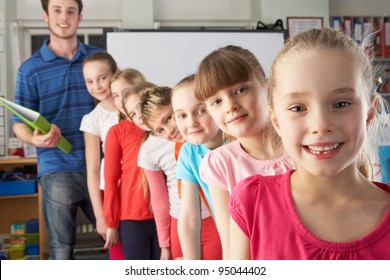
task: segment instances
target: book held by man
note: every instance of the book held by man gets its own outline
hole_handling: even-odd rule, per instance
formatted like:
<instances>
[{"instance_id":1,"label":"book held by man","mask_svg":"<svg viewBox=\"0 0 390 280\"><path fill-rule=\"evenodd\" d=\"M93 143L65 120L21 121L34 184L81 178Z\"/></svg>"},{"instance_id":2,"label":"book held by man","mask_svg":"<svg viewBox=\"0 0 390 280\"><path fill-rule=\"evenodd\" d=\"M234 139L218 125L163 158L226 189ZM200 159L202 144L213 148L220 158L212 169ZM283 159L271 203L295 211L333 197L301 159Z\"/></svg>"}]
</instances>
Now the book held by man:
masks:
<instances>
[{"instance_id":1,"label":"book held by man","mask_svg":"<svg viewBox=\"0 0 390 280\"><path fill-rule=\"evenodd\" d=\"M19 118L25 123L31 127L31 128L39 130L42 134L46 134L50 131L51 125L40 113L33 110L20 105L6 99L0 96L0 103ZM57 146L61 150L66 153L69 153L73 146L62 136L60 141Z\"/></svg>"}]
</instances>

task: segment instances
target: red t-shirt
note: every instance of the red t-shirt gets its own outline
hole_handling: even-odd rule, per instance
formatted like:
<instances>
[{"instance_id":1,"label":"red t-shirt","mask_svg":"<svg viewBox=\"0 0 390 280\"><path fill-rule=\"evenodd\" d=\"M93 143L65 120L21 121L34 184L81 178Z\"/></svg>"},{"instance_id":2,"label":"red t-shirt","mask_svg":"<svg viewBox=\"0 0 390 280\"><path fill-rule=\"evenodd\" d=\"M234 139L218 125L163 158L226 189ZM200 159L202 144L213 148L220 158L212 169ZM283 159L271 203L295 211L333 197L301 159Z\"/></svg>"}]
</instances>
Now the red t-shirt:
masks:
<instances>
[{"instance_id":1,"label":"red t-shirt","mask_svg":"<svg viewBox=\"0 0 390 280\"><path fill-rule=\"evenodd\" d=\"M371 260L390 259L390 208L382 220L373 231L360 239L349 242L331 242L319 239L310 232L302 223L295 209L290 189L290 178L292 170L283 175L269 176L254 175L240 182L233 191L229 207L231 216L250 241L251 259L264 259L279 260L286 259L295 260L299 259L310 260L363 259ZM373 183L385 191L390 192L390 186L382 183Z\"/></svg>"},{"instance_id":2,"label":"red t-shirt","mask_svg":"<svg viewBox=\"0 0 390 280\"><path fill-rule=\"evenodd\" d=\"M138 155L142 142L144 131L136 126L132 121L125 120L110 128L106 136L104 161L105 159L104 174L105 179L104 200L104 214L108 227L114 228L118 228L120 220L143 220L154 219L150 205L150 199L145 197L144 190L142 184L142 170L137 166Z\"/></svg>"}]
</instances>

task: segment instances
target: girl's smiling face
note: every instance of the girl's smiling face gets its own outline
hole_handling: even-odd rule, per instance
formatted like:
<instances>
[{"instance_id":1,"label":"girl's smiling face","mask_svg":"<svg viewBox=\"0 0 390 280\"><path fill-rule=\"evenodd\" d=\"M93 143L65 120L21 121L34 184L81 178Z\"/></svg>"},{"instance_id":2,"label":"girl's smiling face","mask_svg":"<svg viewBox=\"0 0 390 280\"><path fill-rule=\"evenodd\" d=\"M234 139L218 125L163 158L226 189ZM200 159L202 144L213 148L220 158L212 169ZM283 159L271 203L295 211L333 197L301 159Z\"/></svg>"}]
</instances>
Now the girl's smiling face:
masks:
<instances>
[{"instance_id":1,"label":"girl's smiling face","mask_svg":"<svg viewBox=\"0 0 390 280\"><path fill-rule=\"evenodd\" d=\"M128 113L128 117L132 118L131 119L137 126L146 131L150 131L150 128L146 126L146 125L143 121L140 109L140 95L138 94L132 94L127 97L127 98L125 106Z\"/></svg>"},{"instance_id":2,"label":"girl's smiling face","mask_svg":"<svg viewBox=\"0 0 390 280\"><path fill-rule=\"evenodd\" d=\"M288 54L276 67L275 78L277 82L273 94L273 106L270 110L271 118L278 133L281 137L287 153L295 160L297 164L310 173L317 176L332 176L352 165L356 165L358 155L365 140L367 127L373 116L370 106L366 100L358 66L356 62L342 51L321 49L319 50L306 50Z\"/></svg>"},{"instance_id":3,"label":"girl's smiling face","mask_svg":"<svg viewBox=\"0 0 390 280\"><path fill-rule=\"evenodd\" d=\"M113 75L108 64L102 61L91 61L86 63L83 67L83 74L86 86L89 93L97 100L102 101L106 99L111 96L110 86L110 82Z\"/></svg>"},{"instance_id":4,"label":"girl's smiling face","mask_svg":"<svg viewBox=\"0 0 390 280\"><path fill-rule=\"evenodd\" d=\"M114 99L115 106L116 106L119 111L123 114L125 114L125 112L122 105L122 99L124 91L130 88L131 86L129 83L122 79L120 79L113 81L111 84L111 92Z\"/></svg>"},{"instance_id":5,"label":"girl's smiling face","mask_svg":"<svg viewBox=\"0 0 390 280\"><path fill-rule=\"evenodd\" d=\"M241 82L220 90L205 100L208 111L220 129L226 133L237 138L238 139L248 137L252 137L261 133L262 130L266 127L269 120L267 112L267 96L266 89L256 80L253 81Z\"/></svg>"},{"instance_id":6,"label":"girl's smiling face","mask_svg":"<svg viewBox=\"0 0 390 280\"><path fill-rule=\"evenodd\" d=\"M219 147L222 143L222 139L220 130L208 112L205 104L198 101L195 96L193 91L193 87L192 83L187 85L183 85L173 91L172 100L172 105L174 112L175 120L180 133L186 141L196 145L203 144L211 148Z\"/></svg>"},{"instance_id":7,"label":"girl's smiling face","mask_svg":"<svg viewBox=\"0 0 390 280\"><path fill-rule=\"evenodd\" d=\"M185 141L184 140L178 129L174 118L173 111L171 106L160 106L150 117L148 121L149 126L152 131L153 135L162 137L170 141L179 142Z\"/></svg>"}]
</instances>

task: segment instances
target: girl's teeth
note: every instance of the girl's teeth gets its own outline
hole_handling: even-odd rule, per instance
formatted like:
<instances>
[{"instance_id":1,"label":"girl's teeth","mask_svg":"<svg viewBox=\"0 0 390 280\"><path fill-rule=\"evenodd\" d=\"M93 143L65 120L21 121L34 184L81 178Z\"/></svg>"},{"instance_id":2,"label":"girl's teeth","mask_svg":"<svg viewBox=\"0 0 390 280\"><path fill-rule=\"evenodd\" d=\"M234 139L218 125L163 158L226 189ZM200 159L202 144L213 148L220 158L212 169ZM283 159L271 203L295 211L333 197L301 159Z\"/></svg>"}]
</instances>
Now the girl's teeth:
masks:
<instances>
[{"instance_id":1,"label":"girl's teeth","mask_svg":"<svg viewBox=\"0 0 390 280\"><path fill-rule=\"evenodd\" d=\"M341 144L333 144L335 145L327 146L308 146L309 150L313 153L316 154L320 154L322 152L327 152L331 150L336 149Z\"/></svg>"}]
</instances>

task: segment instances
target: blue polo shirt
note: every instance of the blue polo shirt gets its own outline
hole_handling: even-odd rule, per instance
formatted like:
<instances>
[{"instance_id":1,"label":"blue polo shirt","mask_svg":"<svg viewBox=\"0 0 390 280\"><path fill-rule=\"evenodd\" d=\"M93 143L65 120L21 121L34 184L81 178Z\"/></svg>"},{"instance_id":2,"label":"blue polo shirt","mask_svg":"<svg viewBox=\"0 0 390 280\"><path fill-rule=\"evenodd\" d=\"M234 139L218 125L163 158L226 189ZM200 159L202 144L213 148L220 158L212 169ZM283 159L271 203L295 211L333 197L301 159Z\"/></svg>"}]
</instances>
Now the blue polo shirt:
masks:
<instances>
[{"instance_id":1,"label":"blue polo shirt","mask_svg":"<svg viewBox=\"0 0 390 280\"><path fill-rule=\"evenodd\" d=\"M199 167L201 162L203 158L211 149L203 145L196 145L186 142L181 147L177 163L176 172L177 179L179 180L192 182L201 186L203 192L206 200L212 213L213 218L215 218L214 211L208 187L206 183L200 178Z\"/></svg>"},{"instance_id":2,"label":"blue polo shirt","mask_svg":"<svg viewBox=\"0 0 390 280\"><path fill-rule=\"evenodd\" d=\"M82 62L85 57L94 52L103 51L101 49L78 42L78 51L72 60L58 56L51 51L48 46L48 40L46 40L39 51L34 54L21 65L18 71L16 82L15 101L16 103L40 112L49 122L57 125L61 130L62 134L73 146L71 151L68 155L57 148L37 148L37 152L39 171L38 176L53 172L86 172L85 159L85 154L83 133L79 130L82 117L94 109L94 102L86 88L82 72ZM12 116L12 121L17 122L22 122L16 116Z\"/></svg>"}]
</instances>

